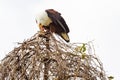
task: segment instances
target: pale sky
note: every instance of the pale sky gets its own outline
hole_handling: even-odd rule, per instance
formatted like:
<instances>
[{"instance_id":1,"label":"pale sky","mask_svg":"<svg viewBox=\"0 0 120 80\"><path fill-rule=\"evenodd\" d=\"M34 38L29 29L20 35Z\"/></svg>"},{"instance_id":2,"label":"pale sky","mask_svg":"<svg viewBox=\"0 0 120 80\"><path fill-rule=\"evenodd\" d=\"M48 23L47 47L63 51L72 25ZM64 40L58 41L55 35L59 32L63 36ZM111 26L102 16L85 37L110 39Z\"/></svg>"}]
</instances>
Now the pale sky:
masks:
<instances>
[{"instance_id":1,"label":"pale sky","mask_svg":"<svg viewBox=\"0 0 120 80\"><path fill-rule=\"evenodd\" d=\"M39 12L43 10L52 8L60 12L65 19L70 29L70 33L69 34L71 40L71 44L73 42L78 42L82 43L94 40L93 43L95 46L96 56L97 54L103 63L106 74L111 75L115 77L115 80L120 80L120 53L120 35L119 37L120 31L120 1L118 0L0 0L0 49L0 59L3 59L7 53L11 51L17 44L17 42L21 42L32 36L39 30L35 22L35 15Z\"/></svg>"}]
</instances>

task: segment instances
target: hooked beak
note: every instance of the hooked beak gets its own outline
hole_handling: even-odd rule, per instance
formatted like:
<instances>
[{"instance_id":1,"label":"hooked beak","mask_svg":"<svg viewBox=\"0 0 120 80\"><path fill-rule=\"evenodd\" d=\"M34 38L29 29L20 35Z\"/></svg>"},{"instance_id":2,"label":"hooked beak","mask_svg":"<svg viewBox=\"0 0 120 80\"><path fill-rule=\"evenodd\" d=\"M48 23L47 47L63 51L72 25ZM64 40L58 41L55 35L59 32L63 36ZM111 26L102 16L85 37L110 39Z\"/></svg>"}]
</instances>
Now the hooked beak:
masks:
<instances>
[{"instance_id":1,"label":"hooked beak","mask_svg":"<svg viewBox=\"0 0 120 80\"><path fill-rule=\"evenodd\" d=\"M44 31L43 25L40 23L39 25L39 29L42 31Z\"/></svg>"}]
</instances>

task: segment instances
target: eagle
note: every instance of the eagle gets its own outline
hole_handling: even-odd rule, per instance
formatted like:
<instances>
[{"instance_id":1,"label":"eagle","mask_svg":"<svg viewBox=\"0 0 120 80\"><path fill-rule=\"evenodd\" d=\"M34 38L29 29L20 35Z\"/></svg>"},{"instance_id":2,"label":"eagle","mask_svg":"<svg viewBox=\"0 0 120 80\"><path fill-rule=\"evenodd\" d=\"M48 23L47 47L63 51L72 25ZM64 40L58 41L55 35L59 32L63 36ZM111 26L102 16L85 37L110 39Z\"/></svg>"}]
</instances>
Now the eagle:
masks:
<instances>
[{"instance_id":1,"label":"eagle","mask_svg":"<svg viewBox=\"0 0 120 80\"><path fill-rule=\"evenodd\" d=\"M68 34L70 30L69 29L67 24L66 23L66 22L59 12L53 9L48 9L42 12L36 16L36 22L40 30L44 32L45 30L49 30L50 32L55 33L57 34L67 42L71 41L70 40Z\"/></svg>"}]
</instances>

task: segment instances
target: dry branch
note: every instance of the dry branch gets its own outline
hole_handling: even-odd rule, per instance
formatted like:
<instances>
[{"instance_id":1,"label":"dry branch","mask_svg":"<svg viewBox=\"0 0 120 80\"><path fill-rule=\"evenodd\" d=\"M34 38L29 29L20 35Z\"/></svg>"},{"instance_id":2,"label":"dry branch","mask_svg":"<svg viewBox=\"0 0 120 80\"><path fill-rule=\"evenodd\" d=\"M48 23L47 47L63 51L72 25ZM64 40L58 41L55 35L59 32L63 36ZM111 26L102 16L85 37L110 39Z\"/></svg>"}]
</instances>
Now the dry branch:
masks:
<instances>
[{"instance_id":1,"label":"dry branch","mask_svg":"<svg viewBox=\"0 0 120 80\"><path fill-rule=\"evenodd\" d=\"M51 34L40 34L40 32L37 33L29 39L21 43L19 43L19 46L15 48L10 52L8 54L1 62L0 67L0 80L81 80L107 80L106 75L101 62L96 56L94 53L91 43L66 43L60 39L58 40Z\"/></svg>"}]
</instances>

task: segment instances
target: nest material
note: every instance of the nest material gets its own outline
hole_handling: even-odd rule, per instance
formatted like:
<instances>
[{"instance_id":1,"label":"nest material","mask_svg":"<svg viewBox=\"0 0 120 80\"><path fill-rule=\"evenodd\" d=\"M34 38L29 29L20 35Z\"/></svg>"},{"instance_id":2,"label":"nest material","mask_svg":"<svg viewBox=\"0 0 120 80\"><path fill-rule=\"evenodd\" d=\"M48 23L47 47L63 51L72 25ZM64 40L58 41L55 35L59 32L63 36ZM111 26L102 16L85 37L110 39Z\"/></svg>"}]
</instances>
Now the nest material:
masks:
<instances>
[{"instance_id":1,"label":"nest material","mask_svg":"<svg viewBox=\"0 0 120 80\"><path fill-rule=\"evenodd\" d=\"M0 80L107 80L103 66L100 60L98 59L94 53L93 48L89 42L87 43L66 43L60 39L56 40L56 38L51 34L50 33L42 34L39 32L37 33L29 39L23 42L24 43L19 43L19 46L15 48L1 61L0 68Z\"/></svg>"}]
</instances>

